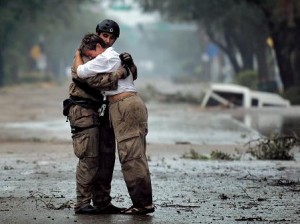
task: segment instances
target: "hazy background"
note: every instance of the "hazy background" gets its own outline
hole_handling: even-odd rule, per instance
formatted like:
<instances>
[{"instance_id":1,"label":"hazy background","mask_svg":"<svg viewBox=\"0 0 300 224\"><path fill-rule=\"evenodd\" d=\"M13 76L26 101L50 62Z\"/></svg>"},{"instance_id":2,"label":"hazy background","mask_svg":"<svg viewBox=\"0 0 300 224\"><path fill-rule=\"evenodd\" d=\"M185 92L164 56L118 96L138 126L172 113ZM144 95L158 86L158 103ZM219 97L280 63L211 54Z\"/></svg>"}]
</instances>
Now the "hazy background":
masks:
<instances>
[{"instance_id":1,"label":"hazy background","mask_svg":"<svg viewBox=\"0 0 300 224\"><path fill-rule=\"evenodd\" d=\"M163 0L70 0L66 1L56 0L0 0L0 94L4 98L8 90L28 83L38 86L45 83L60 88L55 95L41 100L39 109L50 119L49 109L54 107L56 116L63 120L61 113L61 101L68 96L68 86L70 82L70 68L74 54L84 34L88 32L95 32L96 24L106 18L114 20L120 24L121 34L113 47L119 52L130 52L138 68L139 77L136 83L150 111L149 121L156 139L163 139L160 131L164 130L167 138L171 137L178 140L180 135L186 137L179 141L202 141L197 132L208 126L212 126L212 133L220 132L220 136L227 141L223 134L225 130L237 130L236 136L242 135L234 117L249 127L267 135L274 130L282 133L286 130L299 132L299 115L297 106L300 102L300 31L300 1L294 0ZM291 101L292 109L272 108L243 111L235 109L228 111L221 109L218 115L231 114L220 122L221 128L217 124L215 114L210 111L211 120L201 117L206 115L200 105L203 92L210 82L241 84L252 89L277 93ZM62 129L69 137L69 125L51 118L52 120L42 127ZM32 86L32 96L18 99L25 106L21 108L31 108L30 103L36 104L32 97L37 97ZM28 127L34 127L33 122L40 122L45 120L34 118L39 114L29 115ZM4 126L11 126L12 119L6 121L3 117ZM203 139L207 139L211 132L203 133ZM16 113L14 117L19 121L20 116ZM159 104L151 104L154 99ZM179 123L184 129L178 129ZM166 103L177 103L170 106ZM229 116L230 125L226 122ZM17 129L19 124L13 124ZM205 119L209 124L204 124ZM162 129L162 123L166 128Z\"/></svg>"},{"instance_id":2,"label":"hazy background","mask_svg":"<svg viewBox=\"0 0 300 224\"><path fill-rule=\"evenodd\" d=\"M114 46L118 52L126 51L131 53L139 69L139 73L144 77L156 77L169 78L176 83L214 82L235 83L247 86L254 89L279 93L290 100L294 104L299 104L300 99L299 88L300 84L299 65L300 56L299 31L299 14L300 2L295 0L266 0L262 1L250 0L205 0L201 1L191 0L167 0L163 1L153 0L75 0L65 1L31 0L27 1L19 0L10 1L6 0L0 0L0 86L15 85L21 83L47 81L61 83L69 72L73 56L82 36L88 32L95 32L96 23L106 18L113 19L119 23L121 28L121 35Z\"/></svg>"},{"instance_id":3,"label":"hazy background","mask_svg":"<svg viewBox=\"0 0 300 224\"><path fill-rule=\"evenodd\" d=\"M1 27L1 45L0 78L2 86L13 85L26 82L47 81L62 81L69 72L75 50L78 46L83 35L88 32L94 32L97 23L106 18L112 19L119 23L121 30L121 34L114 46L118 52L130 52L139 68L139 73L145 76L181 76L199 74L199 64L201 60L201 53L196 26L192 24L172 24L161 19L158 13L144 13L138 4L133 1L109 1L94 0L78 1L74 0L66 1L24 1L20 0L12 1L1 0L0 23L5 25Z\"/></svg>"}]
</instances>

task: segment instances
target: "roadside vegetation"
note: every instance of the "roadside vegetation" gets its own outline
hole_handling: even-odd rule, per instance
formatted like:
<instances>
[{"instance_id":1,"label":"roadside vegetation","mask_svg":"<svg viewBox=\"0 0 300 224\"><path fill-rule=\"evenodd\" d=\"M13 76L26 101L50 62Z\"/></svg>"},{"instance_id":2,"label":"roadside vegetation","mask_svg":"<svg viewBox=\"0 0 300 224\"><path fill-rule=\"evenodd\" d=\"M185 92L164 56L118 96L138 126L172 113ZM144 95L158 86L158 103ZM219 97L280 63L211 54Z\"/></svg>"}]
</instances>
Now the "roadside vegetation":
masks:
<instances>
[{"instance_id":1,"label":"roadside vegetation","mask_svg":"<svg viewBox=\"0 0 300 224\"><path fill-rule=\"evenodd\" d=\"M295 147L299 147L300 143L300 139L299 138L296 134L292 136L286 136L277 134L273 134L268 138L261 138L247 143L249 149L246 151L256 158L260 160L294 160L294 156L291 150L295 148Z\"/></svg>"},{"instance_id":2,"label":"roadside vegetation","mask_svg":"<svg viewBox=\"0 0 300 224\"><path fill-rule=\"evenodd\" d=\"M187 60L183 61L176 59L176 64L186 68L187 74L198 74L202 81L210 80L209 76L213 76L209 68L211 62L217 54L222 53L228 60L233 71L234 79L254 88L258 88L264 91L276 92L281 94L283 90L287 92L286 97L290 97L292 103L299 103L299 98L295 98L293 94L289 93L293 88L292 92L299 91L299 68L300 62L299 40L300 14L300 1L292 0L287 1L273 0L258 1L256 0L230 0L222 1L218 0L202 1L190 1L187 6L186 0L167 0L163 1L153 0L142 0L138 1L145 12L159 12L163 18L170 22L177 22L194 24L199 32L194 35L199 35L199 43L203 48L205 57L202 56L202 63L194 63ZM276 73L280 76L283 87L276 85ZM226 79L226 68L222 74L221 81ZM215 46L222 51L220 52L212 50ZM181 52L175 55L182 55L182 49L177 49Z\"/></svg>"},{"instance_id":3,"label":"roadside vegetation","mask_svg":"<svg viewBox=\"0 0 300 224\"><path fill-rule=\"evenodd\" d=\"M245 153L251 155L253 159L262 160L294 160L293 148L294 149L300 146L300 141L299 137L295 135L291 136L286 136L277 134L273 134L267 138L261 138L251 141L246 144L247 149ZM201 154L194 149L192 147L188 153L183 154L181 158L187 159L198 160L225 160L229 161L236 160L241 160L241 154L237 149L235 154L230 154L222 152L218 150L213 151L208 155Z\"/></svg>"},{"instance_id":4,"label":"roadside vegetation","mask_svg":"<svg viewBox=\"0 0 300 224\"><path fill-rule=\"evenodd\" d=\"M239 159L239 157L222 152L218 150L216 150L212 151L210 155L204 155L197 152L193 149L191 149L190 152L183 154L182 158L186 159L199 160L235 160Z\"/></svg>"}]
</instances>

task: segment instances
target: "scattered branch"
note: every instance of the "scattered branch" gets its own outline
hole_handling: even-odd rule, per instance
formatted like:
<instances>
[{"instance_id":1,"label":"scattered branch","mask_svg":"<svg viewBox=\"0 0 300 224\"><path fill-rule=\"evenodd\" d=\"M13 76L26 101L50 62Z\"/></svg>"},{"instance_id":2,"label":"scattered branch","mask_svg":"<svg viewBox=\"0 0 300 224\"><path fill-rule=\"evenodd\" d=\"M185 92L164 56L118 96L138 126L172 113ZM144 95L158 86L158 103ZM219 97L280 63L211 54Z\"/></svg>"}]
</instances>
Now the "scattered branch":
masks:
<instances>
[{"instance_id":1,"label":"scattered branch","mask_svg":"<svg viewBox=\"0 0 300 224\"><path fill-rule=\"evenodd\" d=\"M47 209L54 210L60 210L66 208L72 208L74 204L74 201L70 200L69 200L64 203L62 203L58 205L54 205L52 202L53 199L56 198L63 198L63 196L60 196L58 197L53 194L49 195L51 196L45 194L41 192L31 192L29 197L27 198L34 198L36 203L36 209L38 206L38 202L42 202L45 206Z\"/></svg>"},{"instance_id":2,"label":"scattered branch","mask_svg":"<svg viewBox=\"0 0 300 224\"><path fill-rule=\"evenodd\" d=\"M296 134L292 136L284 136L277 134L273 134L271 137L267 138L260 138L249 142L245 145L249 147L248 148L247 152L251 154L253 156L260 160L294 160L294 156L291 152L292 148L300 145L300 140Z\"/></svg>"}]
</instances>

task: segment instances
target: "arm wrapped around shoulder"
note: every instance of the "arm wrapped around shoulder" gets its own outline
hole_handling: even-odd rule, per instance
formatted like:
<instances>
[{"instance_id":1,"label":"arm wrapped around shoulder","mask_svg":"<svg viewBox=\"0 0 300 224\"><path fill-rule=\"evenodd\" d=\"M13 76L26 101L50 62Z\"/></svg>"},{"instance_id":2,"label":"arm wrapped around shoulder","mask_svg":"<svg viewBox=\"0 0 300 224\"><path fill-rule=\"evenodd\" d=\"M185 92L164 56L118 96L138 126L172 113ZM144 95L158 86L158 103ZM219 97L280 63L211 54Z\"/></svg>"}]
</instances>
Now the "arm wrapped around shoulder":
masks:
<instances>
[{"instance_id":1,"label":"arm wrapped around shoulder","mask_svg":"<svg viewBox=\"0 0 300 224\"><path fill-rule=\"evenodd\" d=\"M117 79L123 79L127 78L130 74L130 72L128 68L129 67L125 65L121 65L115 72L113 72L114 77Z\"/></svg>"},{"instance_id":2,"label":"arm wrapped around shoulder","mask_svg":"<svg viewBox=\"0 0 300 224\"><path fill-rule=\"evenodd\" d=\"M118 86L118 79L120 79L116 77L114 73L99 73L95 76L89 77L90 78L83 79L89 86L93 88L101 91L116 90Z\"/></svg>"},{"instance_id":3,"label":"arm wrapped around shoulder","mask_svg":"<svg viewBox=\"0 0 300 224\"><path fill-rule=\"evenodd\" d=\"M130 54L126 52L124 52L120 54L119 57L122 63L123 64L127 65L129 67L133 66L134 64L133 60Z\"/></svg>"},{"instance_id":4,"label":"arm wrapped around shoulder","mask_svg":"<svg viewBox=\"0 0 300 224\"><path fill-rule=\"evenodd\" d=\"M122 63L124 65L128 67L130 71L133 76L133 80L136 80L137 78L137 69L136 65L135 65L132 57L129 53L125 52L124 52L119 55L119 56Z\"/></svg>"},{"instance_id":5,"label":"arm wrapped around shoulder","mask_svg":"<svg viewBox=\"0 0 300 224\"><path fill-rule=\"evenodd\" d=\"M134 65L130 67L130 70L133 77L133 80L136 80L138 75L137 72L137 67Z\"/></svg>"}]
</instances>

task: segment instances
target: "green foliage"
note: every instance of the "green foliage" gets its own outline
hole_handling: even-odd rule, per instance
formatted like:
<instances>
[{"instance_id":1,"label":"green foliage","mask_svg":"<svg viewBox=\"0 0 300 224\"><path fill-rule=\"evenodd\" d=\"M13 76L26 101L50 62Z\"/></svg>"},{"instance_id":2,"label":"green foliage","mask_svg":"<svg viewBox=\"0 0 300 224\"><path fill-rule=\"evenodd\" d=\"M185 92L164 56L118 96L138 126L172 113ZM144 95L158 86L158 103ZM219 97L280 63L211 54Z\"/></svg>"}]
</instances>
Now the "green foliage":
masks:
<instances>
[{"instance_id":1,"label":"green foliage","mask_svg":"<svg viewBox=\"0 0 300 224\"><path fill-rule=\"evenodd\" d=\"M215 150L211 152L210 156L212 160L233 160L233 159L229 154L216 150Z\"/></svg>"},{"instance_id":2,"label":"green foliage","mask_svg":"<svg viewBox=\"0 0 300 224\"><path fill-rule=\"evenodd\" d=\"M299 80L300 76L297 67L300 63L300 57L293 57L299 53L300 45L299 39L300 21L300 1L296 0L283 1L267 0L262 1L254 0L245 0L250 4L255 6L264 12L265 20L269 25L269 31L272 38L277 61L280 73L284 88L287 89L294 86L299 86L299 82L295 82L295 80ZM295 68L294 65L298 65Z\"/></svg>"},{"instance_id":3,"label":"green foliage","mask_svg":"<svg viewBox=\"0 0 300 224\"><path fill-rule=\"evenodd\" d=\"M299 69L293 69L292 63L296 64L300 64L300 56L295 63L292 56L300 47L299 37L300 21L300 0L283 1L273 0L225 0L187 0L135 0L140 3L143 9L148 12L157 10L161 13L163 18L170 21L189 22L193 22L199 27L199 31L204 31L211 41L218 45L228 57L235 72L237 73L242 70L254 70L254 60L257 60L258 70L263 79L270 76L273 66L268 63L266 58L270 57L274 58L269 48L266 43L267 37L272 37L274 44L274 48L282 81L286 89L294 85L300 85L292 80L299 80ZM237 60L236 55L240 55L241 61Z\"/></svg>"},{"instance_id":4,"label":"green foliage","mask_svg":"<svg viewBox=\"0 0 300 224\"><path fill-rule=\"evenodd\" d=\"M289 100L290 100L290 101L292 105L300 105L300 88L299 86L296 86L292 87L286 90L283 96L285 98Z\"/></svg>"},{"instance_id":5,"label":"green foliage","mask_svg":"<svg viewBox=\"0 0 300 224\"><path fill-rule=\"evenodd\" d=\"M202 155L195 151L195 149L191 149L189 153L186 153L181 157L186 159L201 160L233 160L238 158L234 158L230 155L226 153L216 150L212 151L210 155L211 156Z\"/></svg>"},{"instance_id":6,"label":"green foliage","mask_svg":"<svg viewBox=\"0 0 300 224\"><path fill-rule=\"evenodd\" d=\"M236 72L245 69L253 69L253 64L252 60L255 56L255 47L258 42L264 41L264 37L268 37L267 26L263 20L263 13L255 7L252 7L244 1L228 0L213 0L207 1L187 0L166 0L162 1L158 0L139 0L140 3L145 11L152 11L159 10L163 17L170 21L189 22L193 22L198 25L200 31L205 30L211 41L218 45L228 57L232 64ZM237 52L241 54L242 63L238 63L236 57ZM261 35L256 35L258 31ZM202 39L202 45L205 44Z\"/></svg>"},{"instance_id":7,"label":"green foliage","mask_svg":"<svg viewBox=\"0 0 300 224\"><path fill-rule=\"evenodd\" d=\"M182 158L196 160L207 160L210 158L204 155L202 155L198 153L193 149L191 149L189 153L185 153L182 157Z\"/></svg>"},{"instance_id":8,"label":"green foliage","mask_svg":"<svg viewBox=\"0 0 300 224\"><path fill-rule=\"evenodd\" d=\"M84 11L82 6L94 0L72 0L68 1L52 0L16 0L12 1L6 0L0 0L0 86L4 84L3 81L7 83L16 83L21 81L22 73L31 71L30 51L31 47L37 44L44 44L44 50L47 56L48 62L48 72L53 73L57 76L60 71L64 71L64 66L71 63L65 61L67 60L71 62L76 46L75 41L79 41L83 33L82 28L85 24L86 15L92 16L91 12ZM94 15L93 22L89 18L89 24L93 26L92 32L96 23L100 18ZM71 53L71 48L73 49L72 54Z\"/></svg>"},{"instance_id":9,"label":"green foliage","mask_svg":"<svg viewBox=\"0 0 300 224\"><path fill-rule=\"evenodd\" d=\"M256 71L252 70L244 70L246 71L241 71L241 72L237 74L237 83L243 86L249 87L251 89L256 90L258 85L258 75Z\"/></svg>"},{"instance_id":10,"label":"green foliage","mask_svg":"<svg viewBox=\"0 0 300 224\"><path fill-rule=\"evenodd\" d=\"M249 153L253 156L260 160L293 160L294 156L291 152L292 148L300 145L300 140L296 135L294 136L282 136L278 134L274 134L267 138L261 138L254 141L252 141L248 143L248 147L249 147L247 151Z\"/></svg>"}]
</instances>

